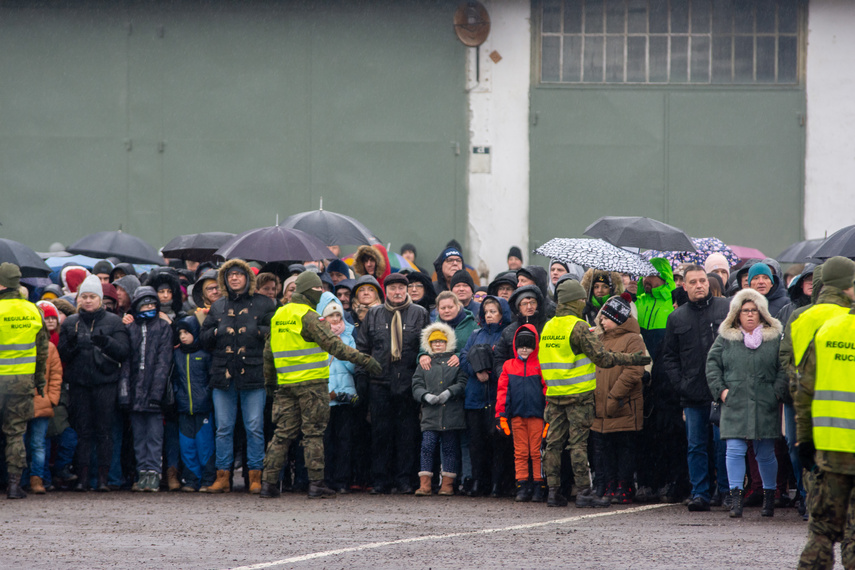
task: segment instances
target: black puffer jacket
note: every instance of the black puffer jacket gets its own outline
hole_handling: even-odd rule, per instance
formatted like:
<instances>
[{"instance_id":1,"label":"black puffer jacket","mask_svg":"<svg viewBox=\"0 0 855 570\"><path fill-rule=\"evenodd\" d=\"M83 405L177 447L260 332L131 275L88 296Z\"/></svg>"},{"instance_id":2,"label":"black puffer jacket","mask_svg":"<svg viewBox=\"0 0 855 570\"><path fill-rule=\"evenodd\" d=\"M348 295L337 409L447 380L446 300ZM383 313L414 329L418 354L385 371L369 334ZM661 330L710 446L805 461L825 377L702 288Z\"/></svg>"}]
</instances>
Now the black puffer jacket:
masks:
<instances>
[{"instance_id":1,"label":"black puffer jacket","mask_svg":"<svg viewBox=\"0 0 855 570\"><path fill-rule=\"evenodd\" d=\"M67 318L61 325L58 348L63 365L63 380L73 385L91 386L118 382L120 371L119 363L125 366L130 353L130 343L126 327L118 316L108 312L102 307L93 312L82 311Z\"/></svg>"},{"instance_id":2,"label":"black puffer jacket","mask_svg":"<svg viewBox=\"0 0 855 570\"><path fill-rule=\"evenodd\" d=\"M539 336L547 320L542 310L544 299L540 288L534 285L526 285L515 290L509 301L510 309L515 320L503 330L499 340L494 347L493 362L493 369L496 378L500 377L504 363L509 359L515 357L514 347L514 338L517 329L524 324L530 324L534 325ZM537 300L538 310L530 317L522 317L517 307L517 299L526 292L533 292Z\"/></svg>"},{"instance_id":3,"label":"black puffer jacket","mask_svg":"<svg viewBox=\"0 0 855 570\"><path fill-rule=\"evenodd\" d=\"M161 318L157 316L145 321L136 321L127 326L132 349L128 364L122 367L121 377L129 379L131 410L135 412L159 412L172 364L173 332L171 325ZM156 292L152 287L144 286L136 290L132 304L132 314L137 314L141 299L148 296L156 296ZM140 369L141 362L145 367ZM160 304L156 303L159 311Z\"/></svg>"},{"instance_id":4,"label":"black puffer jacket","mask_svg":"<svg viewBox=\"0 0 855 570\"><path fill-rule=\"evenodd\" d=\"M369 310L358 329L356 340L356 349L375 358L383 368L381 376L367 376L369 383L389 386L393 394L410 396L412 392L412 378L416 368L420 346L420 333L429 323L429 315L426 309L416 304L412 304L402 312L402 358L396 362L391 361L391 324L394 315L383 305L373 307ZM363 372L361 379L366 377Z\"/></svg>"},{"instance_id":5,"label":"black puffer jacket","mask_svg":"<svg viewBox=\"0 0 855 570\"><path fill-rule=\"evenodd\" d=\"M712 400L705 374L707 355L717 335L720 324L728 316L729 304L728 299L709 296L698 302L690 301L674 310L668 318L661 350L661 370L667 377L671 385L678 393L682 407L708 405Z\"/></svg>"},{"instance_id":6,"label":"black puffer jacket","mask_svg":"<svg viewBox=\"0 0 855 570\"><path fill-rule=\"evenodd\" d=\"M219 288L226 294L212 305L203 324L200 335L201 345L212 354L211 383L213 388L228 389L232 378L238 391L264 388L263 362L263 351L266 338L269 334L270 320L275 310L275 304L271 299L256 292L256 279L248 264L242 260L236 259L224 263L218 274ZM242 292L236 293L227 288L225 278L229 269L239 265L247 275L247 288Z\"/></svg>"}]
</instances>

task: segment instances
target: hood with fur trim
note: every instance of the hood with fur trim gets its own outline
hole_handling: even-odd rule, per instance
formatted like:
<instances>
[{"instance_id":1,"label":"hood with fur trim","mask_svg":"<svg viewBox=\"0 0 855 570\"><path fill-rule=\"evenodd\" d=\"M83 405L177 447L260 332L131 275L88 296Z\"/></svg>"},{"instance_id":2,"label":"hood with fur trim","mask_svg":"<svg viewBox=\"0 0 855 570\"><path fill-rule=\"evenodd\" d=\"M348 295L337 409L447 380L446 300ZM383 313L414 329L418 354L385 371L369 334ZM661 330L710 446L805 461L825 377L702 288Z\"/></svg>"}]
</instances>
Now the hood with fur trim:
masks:
<instances>
[{"instance_id":1,"label":"hood with fur trim","mask_svg":"<svg viewBox=\"0 0 855 570\"><path fill-rule=\"evenodd\" d=\"M448 339L445 353L452 353L456 352L457 346L457 338L454 330L450 326L438 321L429 325L422 330L420 343L422 351L432 355L434 354L428 341L429 336L435 331L440 331L447 336Z\"/></svg>"},{"instance_id":2,"label":"hood with fur trim","mask_svg":"<svg viewBox=\"0 0 855 570\"><path fill-rule=\"evenodd\" d=\"M609 272L593 268L589 268L585 273L580 283L586 292L588 301L590 301L592 294L592 285L595 277L605 274L609 275L612 285L609 297L619 295L624 292L623 280L621 274L617 272Z\"/></svg>"},{"instance_id":3,"label":"hood with fur trim","mask_svg":"<svg viewBox=\"0 0 855 570\"><path fill-rule=\"evenodd\" d=\"M762 337L764 342L773 340L783 334L783 328L780 322L769 314L767 298L753 289L748 288L739 291L731 301L729 311L719 328L718 332L724 339L732 341L743 341L743 334L739 327L739 313L744 303L750 301L755 303L762 319L769 326L764 326Z\"/></svg>"},{"instance_id":4,"label":"hood with fur trim","mask_svg":"<svg viewBox=\"0 0 855 570\"><path fill-rule=\"evenodd\" d=\"M256 293L256 276L247 262L241 259L233 259L226 262L221 266L217 275L217 280L220 291L223 296L227 294L231 297L235 295L227 285L226 280L226 276L229 270L233 267L239 267L244 270L247 276L247 281L248 285L247 290L244 294L251 296Z\"/></svg>"},{"instance_id":5,"label":"hood with fur trim","mask_svg":"<svg viewBox=\"0 0 855 570\"><path fill-rule=\"evenodd\" d=\"M373 276L380 282L385 278L388 264L382 253L374 246L362 245L357 250L354 256L353 272L359 277L366 275L363 259L366 256L374 259L376 266Z\"/></svg>"}]
</instances>

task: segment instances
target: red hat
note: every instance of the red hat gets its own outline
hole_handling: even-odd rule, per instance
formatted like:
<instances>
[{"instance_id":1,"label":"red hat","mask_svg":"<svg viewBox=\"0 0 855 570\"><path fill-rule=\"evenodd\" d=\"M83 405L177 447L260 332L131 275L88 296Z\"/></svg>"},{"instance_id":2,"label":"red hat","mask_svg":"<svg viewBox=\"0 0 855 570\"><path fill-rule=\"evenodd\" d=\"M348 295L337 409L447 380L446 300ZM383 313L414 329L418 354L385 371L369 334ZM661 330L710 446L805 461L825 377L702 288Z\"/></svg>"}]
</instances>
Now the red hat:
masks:
<instances>
[{"instance_id":1,"label":"red hat","mask_svg":"<svg viewBox=\"0 0 855 570\"><path fill-rule=\"evenodd\" d=\"M84 268L80 266L68 266L62 269L61 274L62 280L65 285L65 287L69 293L76 293L80 285L90 273Z\"/></svg>"},{"instance_id":2,"label":"red hat","mask_svg":"<svg viewBox=\"0 0 855 570\"><path fill-rule=\"evenodd\" d=\"M103 297L113 299L118 304L118 296L116 288L113 284L109 283L102 283L102 287Z\"/></svg>"},{"instance_id":3,"label":"red hat","mask_svg":"<svg viewBox=\"0 0 855 570\"><path fill-rule=\"evenodd\" d=\"M56 308L53 304L48 301L39 301L35 304L42 310L42 312L45 318L53 317L58 319L58 312Z\"/></svg>"}]
</instances>

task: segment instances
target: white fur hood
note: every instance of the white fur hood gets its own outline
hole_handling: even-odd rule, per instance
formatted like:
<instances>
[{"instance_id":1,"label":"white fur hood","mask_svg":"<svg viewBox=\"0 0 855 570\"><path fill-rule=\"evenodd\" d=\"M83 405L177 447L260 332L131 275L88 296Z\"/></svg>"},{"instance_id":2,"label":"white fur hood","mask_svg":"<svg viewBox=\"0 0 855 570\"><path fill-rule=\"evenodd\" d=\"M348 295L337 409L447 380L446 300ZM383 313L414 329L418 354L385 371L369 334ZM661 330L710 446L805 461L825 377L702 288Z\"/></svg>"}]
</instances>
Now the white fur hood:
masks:
<instances>
[{"instance_id":1,"label":"white fur hood","mask_svg":"<svg viewBox=\"0 0 855 570\"><path fill-rule=\"evenodd\" d=\"M429 336L435 331L440 331L446 335L448 339L447 345L445 353L456 352L457 346L457 340L455 332L451 327L444 323L440 322L435 322L424 328L421 333L421 347L423 351L429 354L433 354L428 341Z\"/></svg>"},{"instance_id":2,"label":"white fur hood","mask_svg":"<svg viewBox=\"0 0 855 570\"><path fill-rule=\"evenodd\" d=\"M760 313L762 325L765 320L762 336L764 342L773 340L783 334L782 324L768 312L768 302L762 294L752 289L743 289L736 294L731 301L728 314L720 326L718 331L721 336L727 340L736 341L743 341L743 334L739 327L739 313L744 303L748 301L754 302Z\"/></svg>"}]
</instances>

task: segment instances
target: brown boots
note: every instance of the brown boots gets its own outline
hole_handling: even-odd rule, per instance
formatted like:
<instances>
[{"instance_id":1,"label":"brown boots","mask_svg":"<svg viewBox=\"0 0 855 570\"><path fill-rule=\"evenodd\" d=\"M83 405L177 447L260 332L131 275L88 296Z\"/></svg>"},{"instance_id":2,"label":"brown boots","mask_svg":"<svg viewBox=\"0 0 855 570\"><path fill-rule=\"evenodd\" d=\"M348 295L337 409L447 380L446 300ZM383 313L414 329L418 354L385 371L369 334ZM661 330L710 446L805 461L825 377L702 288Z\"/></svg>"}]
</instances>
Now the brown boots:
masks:
<instances>
[{"instance_id":1,"label":"brown boots","mask_svg":"<svg viewBox=\"0 0 855 570\"><path fill-rule=\"evenodd\" d=\"M46 490L44 486L41 478L36 476L30 476L30 492L37 494L45 494Z\"/></svg>"},{"instance_id":2,"label":"brown boots","mask_svg":"<svg viewBox=\"0 0 855 570\"><path fill-rule=\"evenodd\" d=\"M442 472L441 475L442 475L441 486L438 495L443 496L454 496L454 491L453 486L456 475L455 473Z\"/></svg>"},{"instance_id":3,"label":"brown boots","mask_svg":"<svg viewBox=\"0 0 855 570\"><path fill-rule=\"evenodd\" d=\"M419 472L420 481L420 485L419 489L415 491L415 496L430 496L432 493L432 487L431 482L433 473L429 472Z\"/></svg>"},{"instance_id":4,"label":"brown boots","mask_svg":"<svg viewBox=\"0 0 855 570\"><path fill-rule=\"evenodd\" d=\"M167 475L168 491L178 491L182 487L177 467L169 467L167 470Z\"/></svg>"},{"instance_id":5,"label":"brown boots","mask_svg":"<svg viewBox=\"0 0 855 570\"><path fill-rule=\"evenodd\" d=\"M231 491L229 480L230 474L230 470L217 470L215 482L207 488L207 493L227 493Z\"/></svg>"},{"instance_id":6,"label":"brown boots","mask_svg":"<svg viewBox=\"0 0 855 570\"><path fill-rule=\"evenodd\" d=\"M252 494L259 494L262 486L261 482L262 470L249 470L249 492Z\"/></svg>"}]
</instances>

